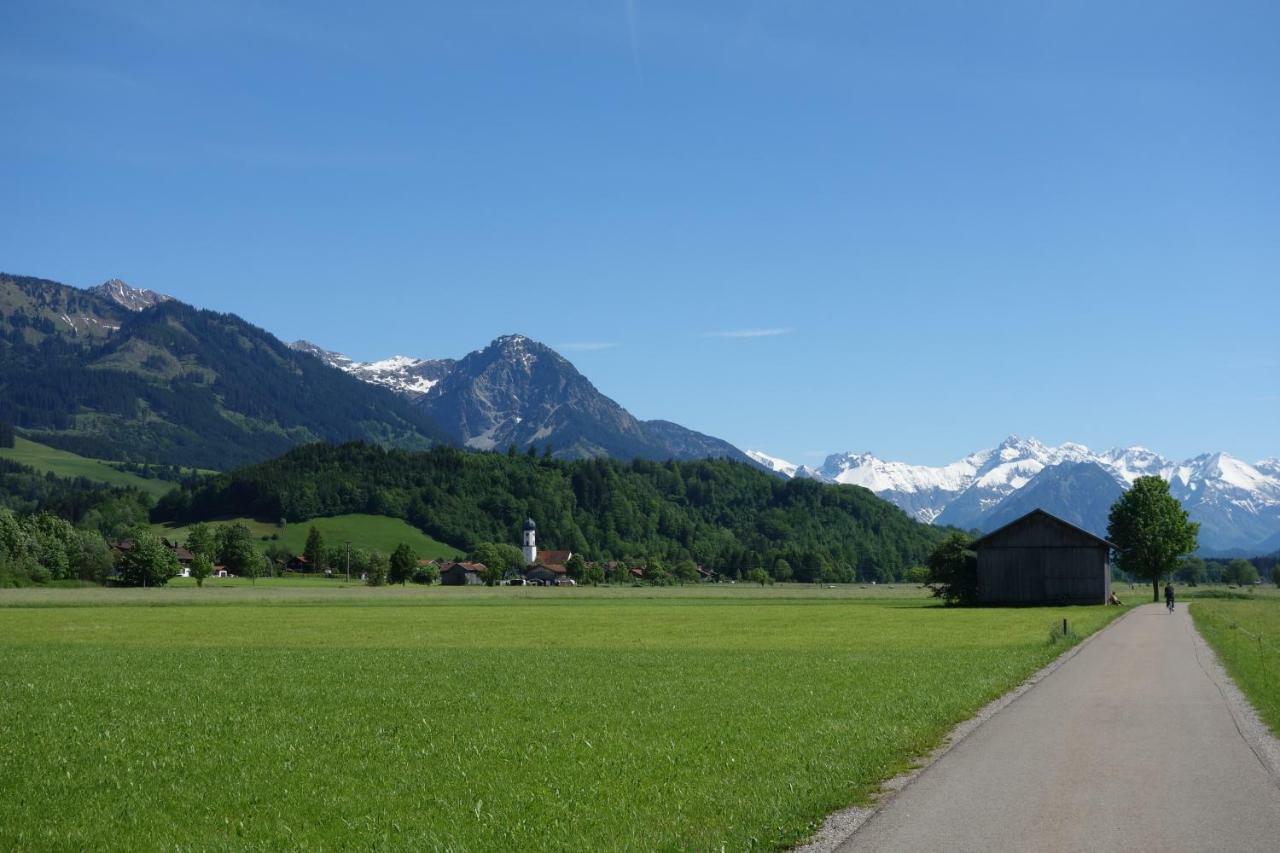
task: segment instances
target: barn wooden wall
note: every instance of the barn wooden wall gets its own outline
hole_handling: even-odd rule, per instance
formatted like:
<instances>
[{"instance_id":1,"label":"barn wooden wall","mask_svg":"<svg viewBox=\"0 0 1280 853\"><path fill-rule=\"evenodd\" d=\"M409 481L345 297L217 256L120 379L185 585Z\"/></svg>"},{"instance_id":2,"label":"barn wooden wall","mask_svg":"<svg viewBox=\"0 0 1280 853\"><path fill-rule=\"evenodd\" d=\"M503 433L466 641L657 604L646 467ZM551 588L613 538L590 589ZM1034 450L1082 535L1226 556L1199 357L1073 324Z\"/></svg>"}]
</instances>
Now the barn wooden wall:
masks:
<instances>
[{"instance_id":1,"label":"barn wooden wall","mask_svg":"<svg viewBox=\"0 0 1280 853\"><path fill-rule=\"evenodd\" d=\"M1072 527L1040 515L1028 517L988 536L980 545L978 552L979 601L992 604L1104 604L1111 595L1109 549L1093 538Z\"/></svg>"},{"instance_id":2,"label":"barn wooden wall","mask_svg":"<svg viewBox=\"0 0 1280 853\"><path fill-rule=\"evenodd\" d=\"M1096 547L1000 547L988 546L978 552L979 598L985 603L1020 604L1104 604L1110 593L1110 574L1107 549Z\"/></svg>"}]
</instances>

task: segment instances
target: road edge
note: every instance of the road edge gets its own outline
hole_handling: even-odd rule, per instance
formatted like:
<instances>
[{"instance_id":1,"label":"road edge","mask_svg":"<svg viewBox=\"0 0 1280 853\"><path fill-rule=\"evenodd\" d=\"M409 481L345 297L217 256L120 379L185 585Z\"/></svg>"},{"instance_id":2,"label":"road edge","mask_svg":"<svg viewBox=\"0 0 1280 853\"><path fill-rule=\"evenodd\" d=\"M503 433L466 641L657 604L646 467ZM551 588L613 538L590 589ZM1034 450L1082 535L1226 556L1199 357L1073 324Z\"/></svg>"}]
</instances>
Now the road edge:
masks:
<instances>
[{"instance_id":1,"label":"road edge","mask_svg":"<svg viewBox=\"0 0 1280 853\"><path fill-rule=\"evenodd\" d=\"M932 751L922 758L915 767L884 782L870 805L848 807L827 815L819 829L805 842L792 848L792 853L832 853L851 838L861 827L942 758L991 718L1021 697L1054 672L1073 658L1098 637L1110 630L1145 605L1136 605L1056 658L1009 691L981 708L976 714L955 726Z\"/></svg>"},{"instance_id":2,"label":"road edge","mask_svg":"<svg viewBox=\"0 0 1280 853\"><path fill-rule=\"evenodd\" d=\"M1280 788L1280 741L1261 718L1247 696L1229 675L1213 647L1200 633L1193 617L1188 613L1188 622L1198 663L1201 669L1218 690L1227 706L1238 733L1256 757L1275 785ZM1195 607L1194 599L1188 607Z\"/></svg>"}]
</instances>

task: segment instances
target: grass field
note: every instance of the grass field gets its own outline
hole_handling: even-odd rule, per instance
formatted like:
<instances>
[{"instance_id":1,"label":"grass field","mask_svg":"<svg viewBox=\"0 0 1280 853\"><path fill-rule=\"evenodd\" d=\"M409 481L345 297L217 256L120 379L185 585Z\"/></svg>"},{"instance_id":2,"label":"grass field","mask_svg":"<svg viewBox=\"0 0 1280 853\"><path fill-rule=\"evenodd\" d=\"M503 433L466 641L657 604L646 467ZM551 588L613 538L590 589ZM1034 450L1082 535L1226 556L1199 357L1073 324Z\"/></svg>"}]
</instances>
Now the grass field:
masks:
<instances>
[{"instance_id":1,"label":"grass field","mask_svg":"<svg viewBox=\"0 0 1280 853\"><path fill-rule=\"evenodd\" d=\"M0 457L32 467L41 472L50 472L62 477L84 477L91 480L117 486L130 486L138 488L156 498L174 488L174 483L156 479L148 479L116 469L105 463L17 437L14 448L0 448Z\"/></svg>"},{"instance_id":2,"label":"grass field","mask_svg":"<svg viewBox=\"0 0 1280 853\"><path fill-rule=\"evenodd\" d=\"M900 597L855 588L523 589L349 589L328 594L284 586L257 590L15 590L0 595L0 848L133 849L143 848L694 849L774 848L803 838L830 811L864 798L963 719L1064 650L1048 643L1050 625L1066 616L1083 636L1117 615L1120 609L944 609L907 588Z\"/></svg>"},{"instance_id":3,"label":"grass field","mask_svg":"<svg viewBox=\"0 0 1280 853\"><path fill-rule=\"evenodd\" d=\"M1273 732L1280 736L1280 597L1270 594L1252 601L1203 599L1194 601L1190 612L1200 633L1218 654L1231 677L1246 695Z\"/></svg>"},{"instance_id":4,"label":"grass field","mask_svg":"<svg viewBox=\"0 0 1280 853\"><path fill-rule=\"evenodd\" d=\"M421 558L455 558L462 555L457 549L436 540L401 519L372 515L353 514L341 516L324 517L287 525L279 541L296 554L303 550L310 527L315 526L331 547L350 540L353 547L371 549L389 553L402 543L410 544ZM249 527L260 547L265 548L269 542L261 539L282 533L276 523L245 518L227 519L227 521L244 523ZM188 526L154 525L158 534L184 542Z\"/></svg>"}]
</instances>

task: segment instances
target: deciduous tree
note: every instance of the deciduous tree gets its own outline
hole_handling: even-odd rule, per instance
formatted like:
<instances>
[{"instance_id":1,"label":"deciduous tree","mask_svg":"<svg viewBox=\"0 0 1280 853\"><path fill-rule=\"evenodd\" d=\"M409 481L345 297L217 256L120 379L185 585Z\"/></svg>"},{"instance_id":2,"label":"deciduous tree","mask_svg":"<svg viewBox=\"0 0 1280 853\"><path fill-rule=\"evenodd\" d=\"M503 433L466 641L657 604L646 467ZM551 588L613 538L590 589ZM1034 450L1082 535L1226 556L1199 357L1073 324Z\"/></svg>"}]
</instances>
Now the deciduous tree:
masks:
<instances>
[{"instance_id":1,"label":"deciduous tree","mask_svg":"<svg viewBox=\"0 0 1280 853\"><path fill-rule=\"evenodd\" d=\"M220 525L218 529L219 557L221 562L231 574L238 576L256 577L261 571L260 558L255 548L251 531L245 524L237 523Z\"/></svg>"},{"instance_id":2,"label":"deciduous tree","mask_svg":"<svg viewBox=\"0 0 1280 853\"><path fill-rule=\"evenodd\" d=\"M204 553L195 553L190 566L190 576L196 581L197 587L203 587L203 580L212 575L213 569L212 559Z\"/></svg>"},{"instance_id":3,"label":"deciduous tree","mask_svg":"<svg viewBox=\"0 0 1280 853\"><path fill-rule=\"evenodd\" d=\"M952 605L958 604L962 605L976 603L978 590L976 557L970 549L971 539L965 533L956 532L949 535L931 552L926 562L929 574L928 579L935 597L943 598L946 603Z\"/></svg>"},{"instance_id":4,"label":"deciduous tree","mask_svg":"<svg viewBox=\"0 0 1280 853\"><path fill-rule=\"evenodd\" d=\"M366 582L369 586L382 586L387 582L389 567L387 555L377 551L373 551L369 553L365 570Z\"/></svg>"},{"instance_id":5,"label":"deciduous tree","mask_svg":"<svg viewBox=\"0 0 1280 853\"><path fill-rule=\"evenodd\" d=\"M175 553L161 542L148 528L139 527L130 532L131 547L123 552L120 563L120 573L122 581L128 586L161 586L178 573L179 564Z\"/></svg>"},{"instance_id":6,"label":"deciduous tree","mask_svg":"<svg viewBox=\"0 0 1280 853\"><path fill-rule=\"evenodd\" d=\"M1177 569L1180 558L1193 552L1197 546L1199 524L1189 520L1186 510L1170 493L1169 484L1158 476L1139 477L1130 489L1119 497L1111 507L1107 537L1116 547L1117 562L1121 569L1132 576L1151 581L1154 601L1159 601L1160 580Z\"/></svg>"}]
</instances>

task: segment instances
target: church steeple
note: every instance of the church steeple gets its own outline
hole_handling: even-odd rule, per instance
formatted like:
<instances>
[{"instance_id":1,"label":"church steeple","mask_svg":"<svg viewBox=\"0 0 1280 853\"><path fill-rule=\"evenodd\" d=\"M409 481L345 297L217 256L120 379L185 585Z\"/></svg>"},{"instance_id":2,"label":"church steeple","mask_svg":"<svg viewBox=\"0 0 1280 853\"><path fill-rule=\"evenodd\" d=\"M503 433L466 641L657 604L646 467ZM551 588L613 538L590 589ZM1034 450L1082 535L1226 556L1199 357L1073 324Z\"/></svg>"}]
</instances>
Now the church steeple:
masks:
<instances>
[{"instance_id":1,"label":"church steeple","mask_svg":"<svg viewBox=\"0 0 1280 853\"><path fill-rule=\"evenodd\" d=\"M528 518L524 524L522 550L526 564L531 565L537 562L536 533L536 525L532 518Z\"/></svg>"}]
</instances>

